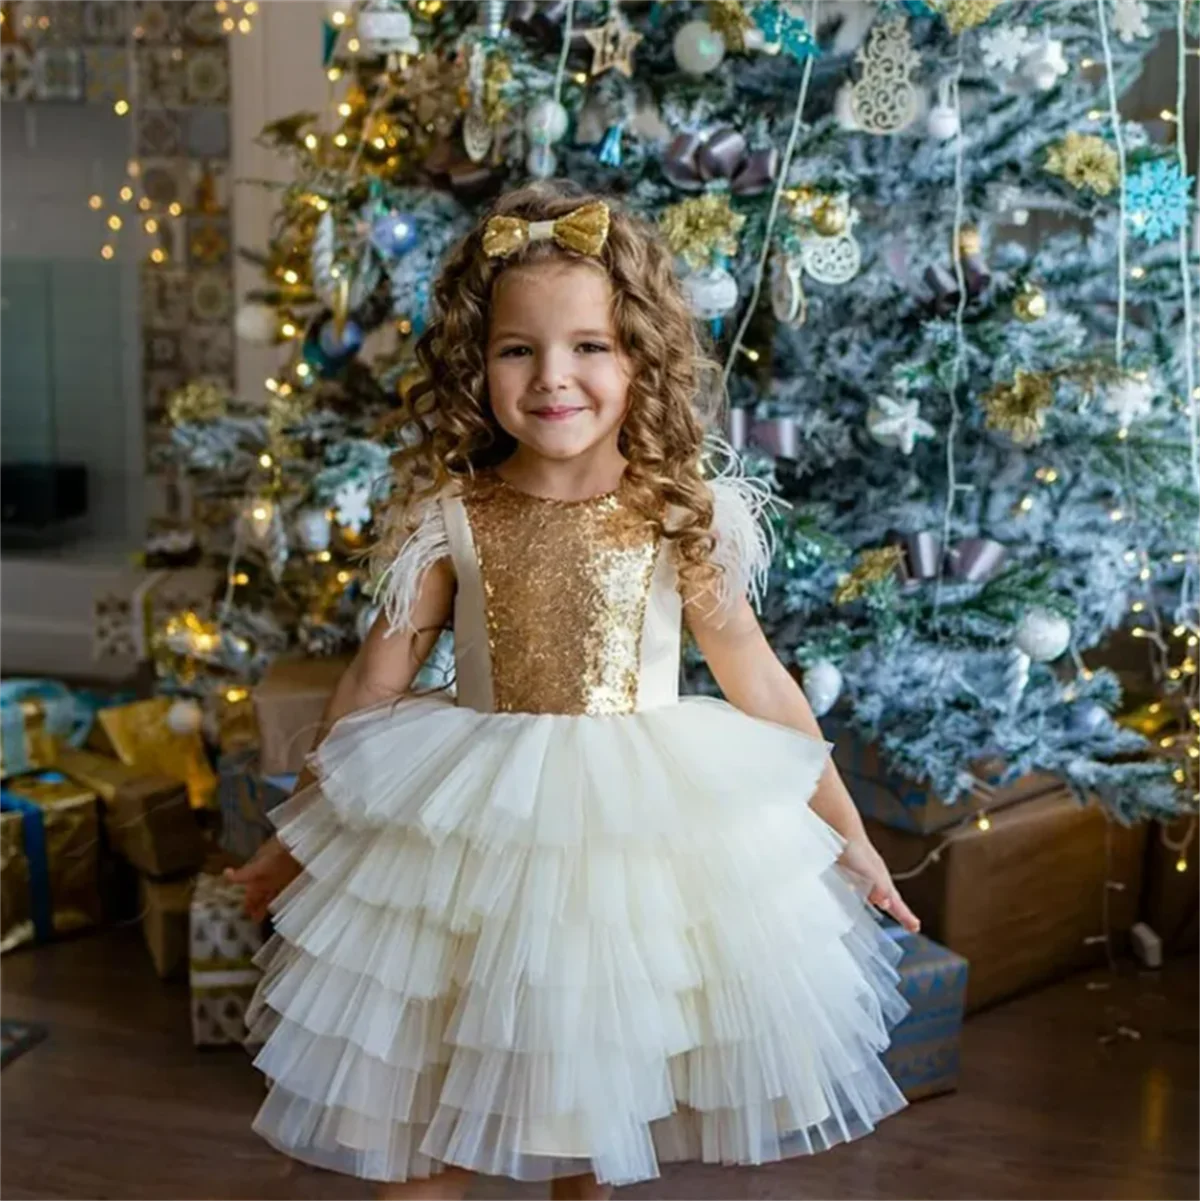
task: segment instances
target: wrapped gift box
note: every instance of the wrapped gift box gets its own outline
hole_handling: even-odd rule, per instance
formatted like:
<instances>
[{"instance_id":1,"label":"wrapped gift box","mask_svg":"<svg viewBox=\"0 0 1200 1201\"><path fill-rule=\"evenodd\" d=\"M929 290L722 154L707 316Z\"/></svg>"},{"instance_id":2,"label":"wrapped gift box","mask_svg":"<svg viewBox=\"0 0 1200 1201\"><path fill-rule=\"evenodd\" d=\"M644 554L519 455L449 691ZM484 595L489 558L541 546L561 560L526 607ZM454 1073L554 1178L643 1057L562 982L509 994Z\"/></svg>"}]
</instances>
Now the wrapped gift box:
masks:
<instances>
[{"instance_id":1,"label":"wrapped gift box","mask_svg":"<svg viewBox=\"0 0 1200 1201\"><path fill-rule=\"evenodd\" d=\"M98 925L104 920L104 908L100 888L100 826L96 793L56 772L33 773L8 781L0 795L0 808L4 813L4 900L13 900L14 912L4 914L3 951L35 939L42 940Z\"/></svg>"},{"instance_id":2,"label":"wrapped gift box","mask_svg":"<svg viewBox=\"0 0 1200 1201\"><path fill-rule=\"evenodd\" d=\"M208 847L189 803L186 787L178 780L128 766L114 759L85 750L62 748L59 766L66 774L90 788L102 798L105 828L111 847L142 873L157 877L197 871L203 861Z\"/></svg>"},{"instance_id":3,"label":"wrapped gift box","mask_svg":"<svg viewBox=\"0 0 1200 1201\"><path fill-rule=\"evenodd\" d=\"M36 698L1 698L0 703L0 779L51 767L55 764L56 745L48 727L45 702Z\"/></svg>"},{"instance_id":4,"label":"wrapped gift box","mask_svg":"<svg viewBox=\"0 0 1200 1201\"><path fill-rule=\"evenodd\" d=\"M1147 831L1140 918L1161 938L1165 953L1194 952L1200 945L1200 899L1197 863L1200 847L1194 837L1182 858L1186 866L1184 871L1179 871L1180 853L1163 843L1163 833L1175 847L1182 842L1194 818L1184 817L1164 827L1156 822Z\"/></svg>"},{"instance_id":5,"label":"wrapped gift box","mask_svg":"<svg viewBox=\"0 0 1200 1201\"><path fill-rule=\"evenodd\" d=\"M829 728L834 740L834 761L861 814L865 817L898 829L919 833L931 833L950 827L984 809L991 811L1051 792L1061 785L1057 777L1033 772L1009 784L999 785L1004 765L993 761L981 761L972 769L979 785L953 804L946 804L928 781L913 781L886 767L877 744L867 742L845 726Z\"/></svg>"},{"instance_id":6,"label":"wrapped gift box","mask_svg":"<svg viewBox=\"0 0 1200 1201\"><path fill-rule=\"evenodd\" d=\"M920 918L926 934L967 959L971 967L966 1006L969 1012L1076 969L1103 961L1103 946L1084 941L1103 932L1102 916L1106 883L1106 837L1112 840L1112 879L1123 887L1110 891L1110 932L1120 945L1136 917L1145 827L1121 827L1094 802L1083 806L1064 785L1057 790L991 814L988 830L973 824L958 832L943 846L937 859L915 876L897 881L901 893ZM944 836L912 834L868 819L867 833L895 875L913 869L944 840Z\"/></svg>"},{"instance_id":7,"label":"wrapped gift box","mask_svg":"<svg viewBox=\"0 0 1200 1201\"><path fill-rule=\"evenodd\" d=\"M289 797L296 781L296 775L263 776L259 769L259 753L255 747L221 755L218 765L218 802L220 813L220 846L241 863L250 859L262 844L274 834L274 828L266 814Z\"/></svg>"},{"instance_id":8,"label":"wrapped gift box","mask_svg":"<svg viewBox=\"0 0 1200 1201\"><path fill-rule=\"evenodd\" d=\"M260 769L265 777L299 773L319 731L326 706L339 680L351 661L348 657L313 658L281 657L273 662L253 694L260 741Z\"/></svg>"},{"instance_id":9,"label":"wrapped gift box","mask_svg":"<svg viewBox=\"0 0 1200 1201\"><path fill-rule=\"evenodd\" d=\"M212 874L203 873L197 877L189 911L189 976L193 1041L196 1046L242 1045L246 1039L245 1012L261 974L252 961L262 944L262 926L244 913L244 889Z\"/></svg>"},{"instance_id":10,"label":"wrapped gift box","mask_svg":"<svg viewBox=\"0 0 1200 1201\"><path fill-rule=\"evenodd\" d=\"M142 876L139 882L141 921L143 937L156 971L161 979L185 975L189 959L189 929L191 901L196 879L190 876L172 880L157 880Z\"/></svg>"},{"instance_id":11,"label":"wrapped gift box","mask_svg":"<svg viewBox=\"0 0 1200 1201\"><path fill-rule=\"evenodd\" d=\"M891 1044L884 1058L884 1065L910 1101L954 1090L958 1082L961 1036L969 971L969 965L963 957L920 934L910 934L897 925L888 930L904 951L898 966L901 993L910 1006L910 1013L893 1029Z\"/></svg>"},{"instance_id":12,"label":"wrapped gift box","mask_svg":"<svg viewBox=\"0 0 1200 1201\"><path fill-rule=\"evenodd\" d=\"M120 761L145 773L167 776L185 783L192 808L201 809L210 804L216 788L216 777L210 765L199 731L177 732L168 725L167 716L173 702L169 697L162 696L125 705L108 707L99 713L98 720Z\"/></svg>"}]
</instances>

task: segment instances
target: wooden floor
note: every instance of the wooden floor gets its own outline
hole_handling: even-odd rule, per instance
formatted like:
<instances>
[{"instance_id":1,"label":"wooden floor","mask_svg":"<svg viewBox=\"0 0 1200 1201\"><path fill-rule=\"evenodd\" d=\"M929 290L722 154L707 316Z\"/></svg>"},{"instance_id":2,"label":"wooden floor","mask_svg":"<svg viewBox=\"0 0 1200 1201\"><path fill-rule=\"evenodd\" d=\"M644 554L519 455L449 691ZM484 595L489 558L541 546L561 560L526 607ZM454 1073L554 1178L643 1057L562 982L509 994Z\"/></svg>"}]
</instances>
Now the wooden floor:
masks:
<instances>
[{"instance_id":1,"label":"wooden floor","mask_svg":"<svg viewBox=\"0 0 1200 1201\"><path fill-rule=\"evenodd\" d=\"M1141 972L1125 963L1115 981L1104 971L1076 977L970 1019L964 1031L962 1088L954 1094L919 1103L883 1123L871 1137L813 1158L739 1172L693 1165L667 1169L662 1180L620 1191L620 1198L1079 1198L1166 1199L1198 1196L1197 963L1194 957L1171 961L1162 973ZM263 1088L241 1049L201 1052L190 1047L185 984L162 985L153 975L135 930L126 929L8 955L2 962L2 1015L45 1022L50 1036L0 1075L0 1194L5 1198L350 1198L370 1196L369 1185L295 1165L268 1149L247 1128ZM476 1186L473 1197L517 1198L543 1196L543 1189L487 1179ZM1103 1044L1097 1036L1123 1022L1142 1035ZM1086 991L1086 980L1113 980L1109 991Z\"/></svg>"}]
</instances>

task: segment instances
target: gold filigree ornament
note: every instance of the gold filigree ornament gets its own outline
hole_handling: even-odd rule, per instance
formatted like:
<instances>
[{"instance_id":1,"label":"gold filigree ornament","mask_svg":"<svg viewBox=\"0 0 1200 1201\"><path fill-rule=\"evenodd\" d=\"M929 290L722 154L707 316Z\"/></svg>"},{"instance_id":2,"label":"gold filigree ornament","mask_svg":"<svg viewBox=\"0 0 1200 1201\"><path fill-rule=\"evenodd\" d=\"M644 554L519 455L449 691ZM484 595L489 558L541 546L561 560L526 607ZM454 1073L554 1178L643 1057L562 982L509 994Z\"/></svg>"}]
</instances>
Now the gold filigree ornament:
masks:
<instances>
[{"instance_id":1,"label":"gold filigree ornament","mask_svg":"<svg viewBox=\"0 0 1200 1201\"><path fill-rule=\"evenodd\" d=\"M1099 196L1107 196L1115 190L1119 182L1119 159L1116 149L1099 136L1069 131L1063 140L1050 147L1047 153L1045 168L1048 172L1059 176L1078 190L1089 190Z\"/></svg>"},{"instance_id":2,"label":"gold filigree ornament","mask_svg":"<svg viewBox=\"0 0 1200 1201\"><path fill-rule=\"evenodd\" d=\"M873 23L866 47L858 50L856 58L862 69L861 77L852 85L850 102L853 116L859 127L868 132L885 135L898 133L913 123L918 111L917 91L911 77L920 63L920 56L913 48L910 34L903 17L895 17Z\"/></svg>"},{"instance_id":3,"label":"gold filigree ornament","mask_svg":"<svg viewBox=\"0 0 1200 1201\"><path fill-rule=\"evenodd\" d=\"M1039 441L1045 422L1045 415L1054 402L1054 388L1051 378L1047 374L1017 370L1012 383L997 384L983 395L982 401L986 414L987 428L1008 434L1017 445L1031 446Z\"/></svg>"},{"instance_id":4,"label":"gold filigree ornament","mask_svg":"<svg viewBox=\"0 0 1200 1201\"><path fill-rule=\"evenodd\" d=\"M835 604L840 606L848 604L865 596L872 586L883 582L897 573L904 561L904 550L899 545L862 551L853 570L840 578L834 596Z\"/></svg>"}]
</instances>

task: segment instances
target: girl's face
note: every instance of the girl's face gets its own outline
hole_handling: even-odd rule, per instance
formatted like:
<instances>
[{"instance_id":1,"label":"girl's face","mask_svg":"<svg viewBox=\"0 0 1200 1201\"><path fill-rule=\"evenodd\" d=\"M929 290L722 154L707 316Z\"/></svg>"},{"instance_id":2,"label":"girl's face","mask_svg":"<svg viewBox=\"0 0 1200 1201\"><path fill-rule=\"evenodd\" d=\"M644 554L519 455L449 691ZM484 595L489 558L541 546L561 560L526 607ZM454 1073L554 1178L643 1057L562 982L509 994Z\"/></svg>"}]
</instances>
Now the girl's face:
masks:
<instances>
[{"instance_id":1,"label":"girl's face","mask_svg":"<svg viewBox=\"0 0 1200 1201\"><path fill-rule=\"evenodd\" d=\"M631 365L618 344L611 317L612 291L604 274L585 265L559 262L512 269L499 276L493 292L487 353L487 377L490 402L499 425L527 449L552 460L567 460L609 445L614 452L627 408Z\"/></svg>"}]
</instances>

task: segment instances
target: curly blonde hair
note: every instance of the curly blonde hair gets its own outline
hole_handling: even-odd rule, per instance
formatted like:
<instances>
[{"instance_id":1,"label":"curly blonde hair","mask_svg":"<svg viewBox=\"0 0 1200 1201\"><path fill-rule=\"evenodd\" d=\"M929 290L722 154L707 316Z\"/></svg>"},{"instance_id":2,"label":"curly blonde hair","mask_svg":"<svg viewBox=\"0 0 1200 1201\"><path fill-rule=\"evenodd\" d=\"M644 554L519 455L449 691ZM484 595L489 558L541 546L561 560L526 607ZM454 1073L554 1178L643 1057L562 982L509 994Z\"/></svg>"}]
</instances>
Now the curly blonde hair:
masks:
<instances>
[{"instance_id":1,"label":"curly blonde hair","mask_svg":"<svg viewBox=\"0 0 1200 1201\"><path fill-rule=\"evenodd\" d=\"M612 319L618 342L631 363L628 407L617 445L628 464L624 479L629 505L663 537L675 542L680 577L689 593L697 594L713 584L713 502L700 469L705 430L717 408L719 369L708 355L673 268L672 256L654 227L603 197L610 210L609 232L600 256L592 257L563 248L551 240L537 240L507 258L489 259L482 250L483 230L490 216L516 216L531 222L553 220L599 198L567 181L544 181L502 195L473 231L450 252L433 290L434 317L416 346L420 378L407 392L395 421L402 426L406 445L392 457L396 479L382 537L371 553L372 568L386 568L410 530L416 506L451 482L505 461L517 443L496 421L487 394L486 355L491 303L497 281L506 271L546 262L581 264L604 271L612 291Z\"/></svg>"}]
</instances>

